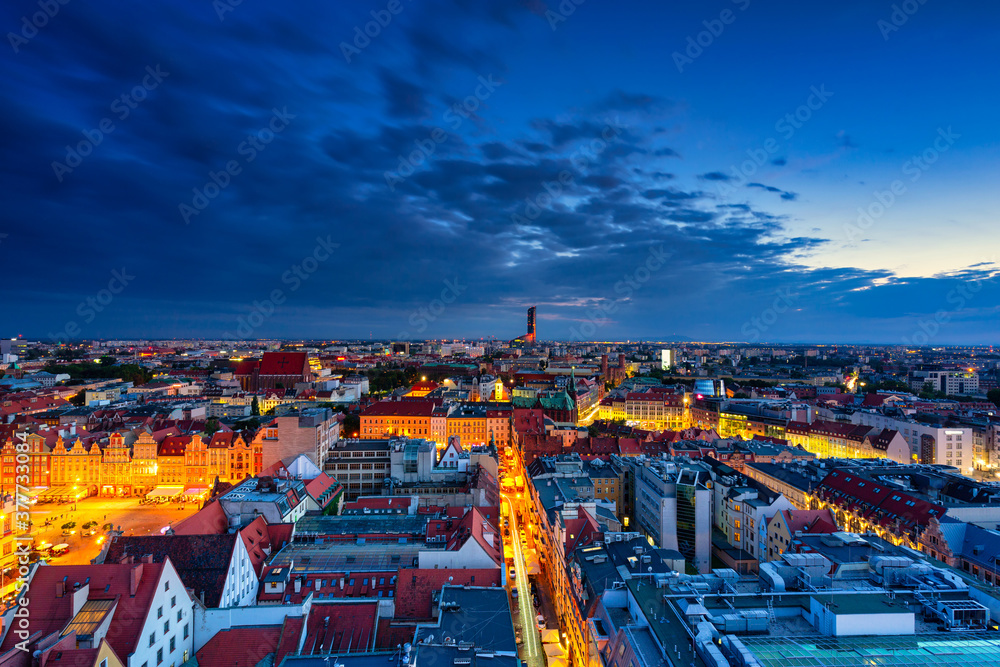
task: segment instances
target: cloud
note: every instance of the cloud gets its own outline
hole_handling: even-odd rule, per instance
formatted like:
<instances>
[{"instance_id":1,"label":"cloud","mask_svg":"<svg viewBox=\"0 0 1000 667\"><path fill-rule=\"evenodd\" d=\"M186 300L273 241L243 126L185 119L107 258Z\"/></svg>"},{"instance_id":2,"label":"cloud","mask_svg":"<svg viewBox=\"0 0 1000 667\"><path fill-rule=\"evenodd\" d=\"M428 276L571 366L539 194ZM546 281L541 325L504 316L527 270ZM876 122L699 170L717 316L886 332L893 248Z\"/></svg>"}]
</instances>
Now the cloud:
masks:
<instances>
[{"instance_id":1,"label":"cloud","mask_svg":"<svg viewBox=\"0 0 1000 667\"><path fill-rule=\"evenodd\" d=\"M388 115L395 118L418 119L426 114L428 105L424 91L418 86L397 76L388 70L383 68L380 74Z\"/></svg>"},{"instance_id":2,"label":"cloud","mask_svg":"<svg viewBox=\"0 0 1000 667\"><path fill-rule=\"evenodd\" d=\"M798 197L797 193L782 190L779 188L762 184L758 182L749 182L746 187L762 189L769 192L780 194L780 198L784 200L794 200Z\"/></svg>"},{"instance_id":3,"label":"cloud","mask_svg":"<svg viewBox=\"0 0 1000 667\"><path fill-rule=\"evenodd\" d=\"M368 13L352 6L313 2L301 10L243 2L221 23L208 4L181 1L165 5L112 5L96 0L97 5L66 4L26 54L0 73L0 174L7 185L0 221L5 261L5 320L42 339L76 320L82 337L214 337L230 330L278 289L286 300L254 335L284 337L394 337L456 277L468 287L420 336L511 336L521 333L525 303L545 302L546 338L568 338L568 323L586 319L595 304L616 303L615 286L660 247L671 259L624 303L601 336L650 339L681 325L714 338L739 337L741 324L774 301L776 290L791 289L802 298L772 334L779 338L858 332L898 341L923 316L949 306L949 290L978 276L983 287L956 318L961 335L986 335L1000 297L984 266L921 281L897 282L891 272L836 267L816 270L807 261L829 244L818 232L795 232L797 221L770 208L780 201L725 203L697 186L732 178L717 170L703 173L679 159L664 172L661 158L679 158L689 144L673 144L676 105L653 91L577 90L535 101L523 91L552 84L549 71L505 83L476 118L453 124L444 119L448 100L468 96L478 77L507 72L504 55L532 45L532 30L548 28L519 3L412 3L349 64L335 48ZM160 64L172 74L124 119L60 184L50 166L111 112L108 103L141 83L145 66ZM77 306L107 286L110 274L123 266L137 278L90 322L82 321ZM277 107L295 117L248 159L248 138L259 137ZM625 129L597 154L583 152L617 114ZM304 274L320 238L341 244L331 259ZM213 192L205 207L186 226L177 210L198 193ZM386 186L386 173L415 155L411 171L393 191ZM232 160L241 168L222 188L214 181ZM37 268L39 247L50 257L75 258ZM790 199L796 195L761 183L752 186ZM557 40L573 40L571 29L559 29ZM587 21L582 7L572 21Z\"/></svg>"}]
</instances>

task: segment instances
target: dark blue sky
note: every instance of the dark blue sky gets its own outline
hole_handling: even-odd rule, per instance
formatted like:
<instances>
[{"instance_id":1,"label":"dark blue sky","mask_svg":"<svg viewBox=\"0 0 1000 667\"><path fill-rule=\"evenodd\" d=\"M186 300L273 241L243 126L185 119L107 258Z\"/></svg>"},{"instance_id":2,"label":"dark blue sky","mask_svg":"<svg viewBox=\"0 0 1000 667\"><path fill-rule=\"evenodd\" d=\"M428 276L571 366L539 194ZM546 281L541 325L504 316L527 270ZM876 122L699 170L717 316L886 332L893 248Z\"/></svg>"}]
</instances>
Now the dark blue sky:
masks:
<instances>
[{"instance_id":1,"label":"dark blue sky","mask_svg":"<svg viewBox=\"0 0 1000 667\"><path fill-rule=\"evenodd\" d=\"M686 3L387 1L268 3L244 0L124 4L73 0L64 5L12 0L0 9L6 44L0 75L4 334L48 338L142 336L360 337L515 336L523 331L525 306L537 304L539 338L968 343L994 343L1000 299L997 250L1000 10L994 3L925 1L811 3L746 0Z\"/></svg>"}]
</instances>

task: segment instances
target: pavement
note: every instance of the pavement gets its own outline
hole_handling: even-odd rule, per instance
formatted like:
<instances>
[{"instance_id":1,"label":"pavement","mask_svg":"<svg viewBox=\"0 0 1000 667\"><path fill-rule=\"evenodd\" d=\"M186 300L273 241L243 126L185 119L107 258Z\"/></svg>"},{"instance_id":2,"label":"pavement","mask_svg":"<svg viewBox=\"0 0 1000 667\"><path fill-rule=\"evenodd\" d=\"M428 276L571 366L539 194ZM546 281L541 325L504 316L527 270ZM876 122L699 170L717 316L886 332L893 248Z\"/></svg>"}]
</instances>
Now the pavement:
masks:
<instances>
[{"instance_id":1,"label":"pavement","mask_svg":"<svg viewBox=\"0 0 1000 667\"><path fill-rule=\"evenodd\" d=\"M37 545L45 541L53 545L63 543L70 545L67 554L48 560L51 565L65 565L86 564L98 555L102 547L105 533L101 527L106 523L112 523L117 530L119 526L125 535L147 535L160 534L161 529L178 522L198 511L199 507L196 503L185 503L182 510L179 503L151 504L139 505L139 498L109 498L94 497L81 500L76 503L52 503L36 504L30 508L29 513L33 525L31 533ZM83 536L82 525L89 521L97 521L97 533L92 536ZM70 521L76 521L75 535L63 536L61 526ZM45 520L51 520L51 526L44 527Z\"/></svg>"}]
</instances>

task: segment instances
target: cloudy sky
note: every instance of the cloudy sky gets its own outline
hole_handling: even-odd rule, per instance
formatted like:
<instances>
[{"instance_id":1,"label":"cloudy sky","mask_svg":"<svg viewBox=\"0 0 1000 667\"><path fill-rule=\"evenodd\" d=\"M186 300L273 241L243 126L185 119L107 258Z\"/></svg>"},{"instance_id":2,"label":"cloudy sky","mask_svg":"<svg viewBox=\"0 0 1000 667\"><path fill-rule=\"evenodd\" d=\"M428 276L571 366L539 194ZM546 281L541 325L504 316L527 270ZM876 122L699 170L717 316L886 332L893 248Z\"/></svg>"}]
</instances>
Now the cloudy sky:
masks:
<instances>
[{"instance_id":1,"label":"cloudy sky","mask_svg":"<svg viewBox=\"0 0 1000 667\"><path fill-rule=\"evenodd\" d=\"M919 343L994 343L1000 306L998 240L1000 7L982 2L912 2L895 11L891 2L802 3L755 0L664 2L420 0L271 3L248 0L143 3L8 1L0 9L6 44L0 75L1 254L4 268L3 334L49 339L112 337L514 337L524 331L524 308L537 304L539 339L659 339Z\"/></svg>"}]
</instances>

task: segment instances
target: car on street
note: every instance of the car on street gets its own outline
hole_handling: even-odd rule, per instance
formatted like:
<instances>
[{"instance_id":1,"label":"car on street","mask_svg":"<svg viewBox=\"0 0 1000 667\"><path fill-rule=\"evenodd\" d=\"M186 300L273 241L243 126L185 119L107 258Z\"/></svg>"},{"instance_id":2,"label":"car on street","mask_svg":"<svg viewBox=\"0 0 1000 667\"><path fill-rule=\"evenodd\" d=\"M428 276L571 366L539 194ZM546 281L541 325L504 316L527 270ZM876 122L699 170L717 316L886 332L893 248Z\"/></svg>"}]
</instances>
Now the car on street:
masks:
<instances>
[{"instance_id":1,"label":"car on street","mask_svg":"<svg viewBox=\"0 0 1000 667\"><path fill-rule=\"evenodd\" d=\"M516 587L511 589L511 597L516 600L518 596L518 592Z\"/></svg>"},{"instance_id":2,"label":"car on street","mask_svg":"<svg viewBox=\"0 0 1000 667\"><path fill-rule=\"evenodd\" d=\"M509 575L511 579L512 580L516 580L516 571L515 567L511 567L509 570Z\"/></svg>"},{"instance_id":3,"label":"car on street","mask_svg":"<svg viewBox=\"0 0 1000 667\"><path fill-rule=\"evenodd\" d=\"M546 629L546 624L543 615L539 614L536 618L536 626L539 631Z\"/></svg>"}]
</instances>

